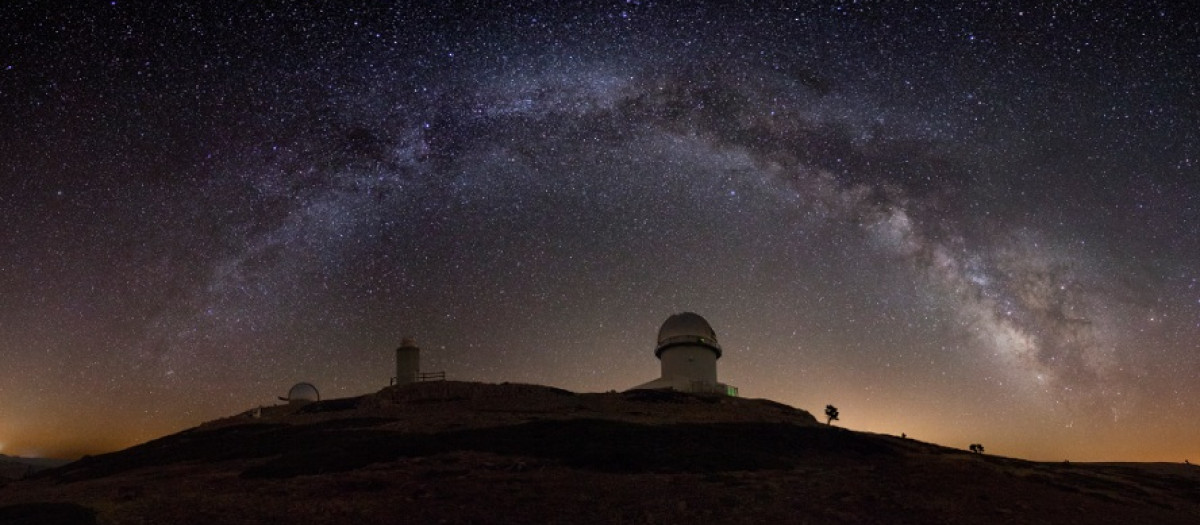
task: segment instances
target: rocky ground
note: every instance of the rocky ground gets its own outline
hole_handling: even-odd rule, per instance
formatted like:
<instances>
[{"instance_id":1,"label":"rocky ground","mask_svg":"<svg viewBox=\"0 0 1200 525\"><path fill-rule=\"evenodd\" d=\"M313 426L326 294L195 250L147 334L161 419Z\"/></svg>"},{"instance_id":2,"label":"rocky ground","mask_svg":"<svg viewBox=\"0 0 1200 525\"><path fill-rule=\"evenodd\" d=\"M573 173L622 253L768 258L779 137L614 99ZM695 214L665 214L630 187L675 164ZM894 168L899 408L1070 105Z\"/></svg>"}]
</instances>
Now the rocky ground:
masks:
<instances>
[{"instance_id":1,"label":"rocky ground","mask_svg":"<svg viewBox=\"0 0 1200 525\"><path fill-rule=\"evenodd\" d=\"M0 486L0 523L730 523L1196 523L1200 512L1200 467L1176 464L1040 463L976 454L896 437L855 432L819 424L809 413L769 401L648 391L582 395L534 385L439 382L388 388L372 395L297 406L269 407L219 420L119 452L92 457Z\"/></svg>"}]
</instances>

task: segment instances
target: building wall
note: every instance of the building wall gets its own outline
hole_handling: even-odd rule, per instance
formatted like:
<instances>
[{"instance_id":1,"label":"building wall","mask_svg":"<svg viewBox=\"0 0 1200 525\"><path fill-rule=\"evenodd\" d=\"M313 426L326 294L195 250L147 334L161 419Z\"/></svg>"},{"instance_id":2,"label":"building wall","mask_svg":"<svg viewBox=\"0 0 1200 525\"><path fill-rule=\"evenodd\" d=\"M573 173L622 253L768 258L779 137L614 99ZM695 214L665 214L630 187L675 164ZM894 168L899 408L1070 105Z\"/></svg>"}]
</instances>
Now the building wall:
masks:
<instances>
[{"instance_id":1,"label":"building wall","mask_svg":"<svg viewBox=\"0 0 1200 525\"><path fill-rule=\"evenodd\" d=\"M676 346L665 349L660 356L662 374L663 378L681 377L693 381L701 381L713 383L717 381L716 363L717 359L713 350L702 346Z\"/></svg>"},{"instance_id":2,"label":"building wall","mask_svg":"<svg viewBox=\"0 0 1200 525\"><path fill-rule=\"evenodd\" d=\"M669 389L681 392L704 394L713 394L726 395L734 397L738 397L738 388L722 383L698 381L694 381L681 377L667 377L657 379L634 387L629 390L648 389Z\"/></svg>"},{"instance_id":3,"label":"building wall","mask_svg":"<svg viewBox=\"0 0 1200 525\"><path fill-rule=\"evenodd\" d=\"M416 382L419 371L419 349L415 347L401 347L396 350L396 384L408 384Z\"/></svg>"}]
</instances>

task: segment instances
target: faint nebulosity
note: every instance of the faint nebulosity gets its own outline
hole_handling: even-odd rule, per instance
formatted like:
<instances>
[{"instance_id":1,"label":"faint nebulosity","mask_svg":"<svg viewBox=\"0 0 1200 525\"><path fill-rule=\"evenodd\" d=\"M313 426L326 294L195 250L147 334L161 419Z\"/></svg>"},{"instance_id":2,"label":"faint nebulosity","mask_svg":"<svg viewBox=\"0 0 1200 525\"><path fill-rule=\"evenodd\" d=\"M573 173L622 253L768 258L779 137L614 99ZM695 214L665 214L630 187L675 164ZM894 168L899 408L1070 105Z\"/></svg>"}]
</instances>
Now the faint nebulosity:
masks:
<instances>
[{"instance_id":1,"label":"faint nebulosity","mask_svg":"<svg viewBox=\"0 0 1200 525\"><path fill-rule=\"evenodd\" d=\"M960 446L981 441L989 452L1038 459L1178 460L1200 456L1200 263L1200 20L1171 2L1109 10L1086 4L823 2L792 8L621 2L547 3L526 7L398 5L334 2L258 5L212 2L140 6L117 1L55 9L20 1L0 13L0 153L2 164L0 259L0 453L74 455L122 447L274 400L296 381L312 381L326 398L371 392L388 384L393 349L406 334L422 344L424 367L460 380L530 382L586 391L629 388L654 372L654 333L667 316L687 309L708 318L725 348L719 373L747 396L770 398L812 411L833 402L844 426Z\"/></svg>"}]
</instances>

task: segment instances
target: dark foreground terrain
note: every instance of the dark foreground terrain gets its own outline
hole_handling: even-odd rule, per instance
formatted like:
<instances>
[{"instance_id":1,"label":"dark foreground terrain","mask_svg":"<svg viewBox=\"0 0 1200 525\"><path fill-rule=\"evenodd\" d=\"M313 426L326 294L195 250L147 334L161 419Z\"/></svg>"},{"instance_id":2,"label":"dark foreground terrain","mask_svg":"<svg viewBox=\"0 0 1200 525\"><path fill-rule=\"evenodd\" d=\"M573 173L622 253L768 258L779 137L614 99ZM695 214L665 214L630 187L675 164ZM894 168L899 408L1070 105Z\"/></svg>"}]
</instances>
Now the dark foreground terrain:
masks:
<instances>
[{"instance_id":1,"label":"dark foreground terrain","mask_svg":"<svg viewBox=\"0 0 1200 525\"><path fill-rule=\"evenodd\" d=\"M809 413L769 401L645 391L584 395L533 385L439 382L388 388L374 395L295 406L272 407L212 422L126 450L93 457L0 485L0 523L749 523L1200 523L1200 467L1174 464L1120 464L1040 463L974 454L896 437L854 432L817 423Z\"/></svg>"}]
</instances>

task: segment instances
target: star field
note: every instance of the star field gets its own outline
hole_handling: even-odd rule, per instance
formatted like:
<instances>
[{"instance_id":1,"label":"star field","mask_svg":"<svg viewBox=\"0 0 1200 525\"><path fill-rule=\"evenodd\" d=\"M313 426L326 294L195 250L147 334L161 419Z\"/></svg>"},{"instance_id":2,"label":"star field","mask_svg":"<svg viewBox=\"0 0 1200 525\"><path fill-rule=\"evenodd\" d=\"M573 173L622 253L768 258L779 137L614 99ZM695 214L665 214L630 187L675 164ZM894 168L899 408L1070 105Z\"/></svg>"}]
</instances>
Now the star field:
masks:
<instances>
[{"instance_id":1,"label":"star field","mask_svg":"<svg viewBox=\"0 0 1200 525\"><path fill-rule=\"evenodd\" d=\"M531 7L176 3L150 8L117 1L53 10L30 1L0 13L0 177L0 453L69 456L123 447L272 401L298 380L313 382L326 398L368 393L387 386L400 337L413 335L423 348L422 366L458 380L532 382L582 391L622 390L658 376L652 340L665 317L686 309L710 320L725 350L718 373L745 396L769 398L812 411L834 403L844 426L963 447L978 441L997 454L1037 459L1173 461L1200 457L1200 203L1200 21L1172 3L1153 3L1110 10L1072 2L1051 6L1006 1L944 8L915 3L818 2L801 8L678 6L649 2L554 3Z\"/></svg>"}]
</instances>

